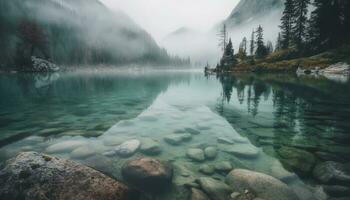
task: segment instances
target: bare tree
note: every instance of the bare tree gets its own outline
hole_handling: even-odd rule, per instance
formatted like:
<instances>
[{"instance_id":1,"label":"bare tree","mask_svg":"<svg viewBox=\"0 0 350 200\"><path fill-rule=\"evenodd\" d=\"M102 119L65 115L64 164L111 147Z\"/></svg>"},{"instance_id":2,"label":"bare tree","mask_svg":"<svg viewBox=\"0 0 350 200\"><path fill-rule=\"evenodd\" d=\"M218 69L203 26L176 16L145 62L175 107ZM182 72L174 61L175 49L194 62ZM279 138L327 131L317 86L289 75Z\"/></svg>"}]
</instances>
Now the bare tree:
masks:
<instances>
[{"instance_id":1,"label":"bare tree","mask_svg":"<svg viewBox=\"0 0 350 200\"><path fill-rule=\"evenodd\" d=\"M223 52L225 52L227 44L228 38L226 23L225 25L224 23L222 28L217 35L219 36L219 47L221 47Z\"/></svg>"}]
</instances>

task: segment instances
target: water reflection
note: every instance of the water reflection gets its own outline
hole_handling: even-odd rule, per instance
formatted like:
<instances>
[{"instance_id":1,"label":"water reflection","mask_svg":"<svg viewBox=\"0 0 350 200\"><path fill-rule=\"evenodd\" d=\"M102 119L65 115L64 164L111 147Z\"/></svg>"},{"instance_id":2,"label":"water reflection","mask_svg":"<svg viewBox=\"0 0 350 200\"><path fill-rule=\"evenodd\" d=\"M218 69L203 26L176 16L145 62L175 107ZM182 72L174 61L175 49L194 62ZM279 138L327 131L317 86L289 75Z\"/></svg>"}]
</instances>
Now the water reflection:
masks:
<instances>
[{"instance_id":1,"label":"water reflection","mask_svg":"<svg viewBox=\"0 0 350 200\"><path fill-rule=\"evenodd\" d=\"M292 75L265 75L244 74L235 76L229 75L217 77L222 85L222 99L226 101L226 104L216 108L217 112L224 116L233 126L237 128L242 135L249 137L251 141L258 146L262 146L271 153L278 157L278 153L269 151L272 149L278 152L281 148L286 146L304 150L313 154L317 160L322 161L329 160L340 161L349 160L349 156L350 148L348 148L350 135L348 133L350 126L346 121L350 119L350 97L349 93L343 91L350 91L350 82L344 82L332 81L322 77L317 77L303 76L299 77ZM298 166L293 166L293 171Z\"/></svg>"}]
</instances>

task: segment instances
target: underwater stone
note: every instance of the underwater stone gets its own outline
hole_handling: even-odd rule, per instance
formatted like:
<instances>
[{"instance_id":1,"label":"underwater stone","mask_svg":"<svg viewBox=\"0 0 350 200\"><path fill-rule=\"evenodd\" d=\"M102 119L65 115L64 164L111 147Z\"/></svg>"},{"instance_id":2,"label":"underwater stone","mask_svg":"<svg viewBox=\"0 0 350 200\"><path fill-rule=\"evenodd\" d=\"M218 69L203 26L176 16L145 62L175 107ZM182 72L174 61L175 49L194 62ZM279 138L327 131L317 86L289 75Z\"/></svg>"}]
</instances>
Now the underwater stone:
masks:
<instances>
[{"instance_id":1,"label":"underwater stone","mask_svg":"<svg viewBox=\"0 0 350 200\"><path fill-rule=\"evenodd\" d=\"M209 159L214 159L217 155L217 149L214 147L208 147L204 149L205 157Z\"/></svg>"},{"instance_id":2,"label":"underwater stone","mask_svg":"<svg viewBox=\"0 0 350 200\"><path fill-rule=\"evenodd\" d=\"M157 155L161 153L161 151L162 151L160 146L159 143L151 139L150 139L146 138L148 139L143 139L141 143L140 151L145 154L150 155Z\"/></svg>"},{"instance_id":3,"label":"underwater stone","mask_svg":"<svg viewBox=\"0 0 350 200\"><path fill-rule=\"evenodd\" d=\"M313 171L313 175L316 179L325 184L350 184L350 164L344 164L331 161L328 161L317 165L316 166Z\"/></svg>"},{"instance_id":4,"label":"underwater stone","mask_svg":"<svg viewBox=\"0 0 350 200\"><path fill-rule=\"evenodd\" d=\"M311 172L315 164L316 160L314 155L307 151L290 147L285 147L285 146L277 150L277 151L281 158L280 160L285 167L290 169L301 175L305 175Z\"/></svg>"},{"instance_id":5,"label":"underwater stone","mask_svg":"<svg viewBox=\"0 0 350 200\"><path fill-rule=\"evenodd\" d=\"M191 200L210 200L208 196L203 192L200 190L195 188L191 188Z\"/></svg>"},{"instance_id":6,"label":"underwater stone","mask_svg":"<svg viewBox=\"0 0 350 200\"><path fill-rule=\"evenodd\" d=\"M201 132L195 129L189 128L185 128L185 131L193 135L199 135L200 133Z\"/></svg>"},{"instance_id":7,"label":"underwater stone","mask_svg":"<svg viewBox=\"0 0 350 200\"><path fill-rule=\"evenodd\" d=\"M235 169L228 174L226 178L226 182L237 192L243 193L245 190L253 191L257 197L264 199L293 200L298 200L297 196L286 184L271 176L264 174L248 170L239 169Z\"/></svg>"},{"instance_id":8,"label":"underwater stone","mask_svg":"<svg viewBox=\"0 0 350 200\"><path fill-rule=\"evenodd\" d=\"M237 156L244 158L256 158L259 154L259 149L254 146L250 144L235 144L228 147L223 148L223 151L234 155Z\"/></svg>"},{"instance_id":9,"label":"underwater stone","mask_svg":"<svg viewBox=\"0 0 350 200\"><path fill-rule=\"evenodd\" d=\"M189 134L175 134L177 135L173 134L175 135L170 135L165 137L164 140L166 142L169 144L173 145L177 145L181 144L181 143L186 141L191 140L192 136Z\"/></svg>"},{"instance_id":10,"label":"underwater stone","mask_svg":"<svg viewBox=\"0 0 350 200\"><path fill-rule=\"evenodd\" d=\"M217 138L217 142L223 144L234 144L233 140L226 138L222 137L218 137L220 138Z\"/></svg>"},{"instance_id":11,"label":"underwater stone","mask_svg":"<svg viewBox=\"0 0 350 200\"><path fill-rule=\"evenodd\" d=\"M206 175L212 175L215 171L214 167L212 165L204 164L202 166L201 164L199 168L199 172L200 172Z\"/></svg>"},{"instance_id":12,"label":"underwater stone","mask_svg":"<svg viewBox=\"0 0 350 200\"><path fill-rule=\"evenodd\" d=\"M223 182L216 180L212 178L202 177L197 180L201 187L210 198L210 199L221 200L226 200L230 199L230 195L232 192L231 188L226 184Z\"/></svg>"},{"instance_id":13,"label":"underwater stone","mask_svg":"<svg viewBox=\"0 0 350 200\"><path fill-rule=\"evenodd\" d=\"M19 153L15 158L8 160L6 167L0 171L0 199L24 199L28 200L49 199L72 199L81 200L85 199L124 200L128 199L129 193L129 189L123 184L114 180L99 172L91 168L75 162L34 152Z\"/></svg>"},{"instance_id":14,"label":"underwater stone","mask_svg":"<svg viewBox=\"0 0 350 200\"><path fill-rule=\"evenodd\" d=\"M226 161L222 161L215 164L215 170L219 172L227 172L231 171L233 167L232 166L230 162Z\"/></svg>"},{"instance_id":15,"label":"underwater stone","mask_svg":"<svg viewBox=\"0 0 350 200\"><path fill-rule=\"evenodd\" d=\"M133 186L143 191L152 192L160 192L167 188L167 187L171 182L173 175L173 169L168 163L162 162L158 160L150 158L142 158L140 159L134 160L127 163L122 167L122 174L125 180Z\"/></svg>"},{"instance_id":16,"label":"underwater stone","mask_svg":"<svg viewBox=\"0 0 350 200\"><path fill-rule=\"evenodd\" d=\"M116 153L121 156L128 157L132 155L137 151L141 144L139 140L133 139L135 140L130 140L123 143L115 148Z\"/></svg>"},{"instance_id":17,"label":"underwater stone","mask_svg":"<svg viewBox=\"0 0 350 200\"><path fill-rule=\"evenodd\" d=\"M71 152L71 157L74 158L78 158L80 159L89 157L95 154L96 153L94 149L87 146L83 146L79 147Z\"/></svg>"},{"instance_id":18,"label":"underwater stone","mask_svg":"<svg viewBox=\"0 0 350 200\"><path fill-rule=\"evenodd\" d=\"M46 152L51 153L59 153L70 152L75 149L81 146L86 145L87 145L87 143L86 141L78 140L73 140L69 141L65 141L54 144L50 146L46 149Z\"/></svg>"},{"instance_id":19,"label":"underwater stone","mask_svg":"<svg viewBox=\"0 0 350 200\"><path fill-rule=\"evenodd\" d=\"M188 149L186 155L191 159L195 161L199 161L200 162L205 160L205 158L204 151L202 149L194 148L192 149Z\"/></svg>"}]
</instances>

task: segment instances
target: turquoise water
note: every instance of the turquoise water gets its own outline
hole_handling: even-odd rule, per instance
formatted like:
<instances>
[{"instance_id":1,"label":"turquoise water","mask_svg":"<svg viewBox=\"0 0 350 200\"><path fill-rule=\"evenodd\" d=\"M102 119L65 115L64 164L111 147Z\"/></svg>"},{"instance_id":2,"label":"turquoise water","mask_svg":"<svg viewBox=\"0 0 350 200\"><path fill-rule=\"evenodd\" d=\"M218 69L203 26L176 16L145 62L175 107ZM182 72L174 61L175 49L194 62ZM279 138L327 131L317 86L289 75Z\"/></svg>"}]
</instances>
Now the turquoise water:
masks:
<instances>
[{"instance_id":1,"label":"turquoise water","mask_svg":"<svg viewBox=\"0 0 350 200\"><path fill-rule=\"evenodd\" d=\"M126 161L147 155L171 162L175 168L174 187L192 183L197 177L206 176L198 169L204 164L213 165L222 161L227 161L237 168L245 168L266 173L282 180L291 186L300 195L301 199L317 199L317 183L312 176L312 168L319 162L331 160L339 162L346 162L350 160L349 156L350 82L345 77L320 77L273 74L267 75L245 74L233 76L213 76L205 77L202 72L142 72L105 71L107 72L77 72L46 75L16 74L0 74L0 157L1 163L21 151L38 151L82 162L121 180L120 168ZM139 150L131 156L123 157L113 154L113 150L120 144L133 139L143 142L151 140L158 145L160 154L149 155ZM205 148L209 146L217 148L218 154L215 160L194 161L186 156L186 151L191 148ZM176 144L170 144L163 138L181 136L187 138ZM210 176L224 181L225 173L215 173ZM164 199L173 199L178 193L170 191ZM229 144L223 140L232 141L235 145ZM304 161L301 157L311 158Z\"/></svg>"}]
</instances>

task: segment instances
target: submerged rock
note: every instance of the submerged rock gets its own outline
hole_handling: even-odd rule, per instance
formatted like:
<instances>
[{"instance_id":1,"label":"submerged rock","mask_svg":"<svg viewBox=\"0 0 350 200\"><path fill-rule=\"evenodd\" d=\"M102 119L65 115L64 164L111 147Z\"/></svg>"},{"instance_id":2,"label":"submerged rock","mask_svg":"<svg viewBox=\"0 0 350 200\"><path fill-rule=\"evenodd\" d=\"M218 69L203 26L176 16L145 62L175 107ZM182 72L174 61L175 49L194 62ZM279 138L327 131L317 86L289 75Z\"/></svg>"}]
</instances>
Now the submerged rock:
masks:
<instances>
[{"instance_id":1,"label":"submerged rock","mask_svg":"<svg viewBox=\"0 0 350 200\"><path fill-rule=\"evenodd\" d=\"M315 164L316 160L314 155L304 150L294 148L290 147L282 147L277 151L281 158L280 160L284 166L288 169L292 170L299 174L304 175L310 173L313 168Z\"/></svg>"},{"instance_id":2,"label":"submerged rock","mask_svg":"<svg viewBox=\"0 0 350 200\"><path fill-rule=\"evenodd\" d=\"M228 174L226 178L227 183L234 189L241 193L247 190L251 191L258 197L263 199L280 200L298 200L297 195L284 183L276 179L271 176L264 174L248 170L239 169L235 169Z\"/></svg>"},{"instance_id":3,"label":"submerged rock","mask_svg":"<svg viewBox=\"0 0 350 200\"><path fill-rule=\"evenodd\" d=\"M200 166L199 169L200 172L206 175L212 175L215 171L214 167L212 165L204 164Z\"/></svg>"},{"instance_id":4,"label":"submerged rock","mask_svg":"<svg viewBox=\"0 0 350 200\"><path fill-rule=\"evenodd\" d=\"M46 152L51 153L59 153L70 152L75 149L79 147L87 144L87 142L86 141L78 140L71 140L69 141L65 141L54 144L50 146L46 149Z\"/></svg>"},{"instance_id":5,"label":"submerged rock","mask_svg":"<svg viewBox=\"0 0 350 200\"><path fill-rule=\"evenodd\" d=\"M349 185L350 183L350 168L349 164L343 164L331 161L327 161L316 166L313 171L313 176L322 183L327 184L333 184L331 183L338 184L345 184Z\"/></svg>"},{"instance_id":6,"label":"submerged rock","mask_svg":"<svg viewBox=\"0 0 350 200\"><path fill-rule=\"evenodd\" d=\"M8 160L5 168L0 171L0 199L15 199L38 200L47 200L45 199L56 200L64 199L71 200L91 200L95 199L116 200L124 200L128 199L129 189L124 185L93 169L75 162L59 158L33 152L27 152L18 154L15 158Z\"/></svg>"},{"instance_id":7,"label":"submerged rock","mask_svg":"<svg viewBox=\"0 0 350 200\"><path fill-rule=\"evenodd\" d=\"M199 131L195 129L189 128L185 128L185 131L193 135L197 135L200 134L200 131Z\"/></svg>"},{"instance_id":8,"label":"submerged rock","mask_svg":"<svg viewBox=\"0 0 350 200\"><path fill-rule=\"evenodd\" d=\"M225 172L223 173L231 171L233 168L230 162L226 161L221 161L223 162L219 162L215 164L215 170L219 172Z\"/></svg>"},{"instance_id":9,"label":"submerged rock","mask_svg":"<svg viewBox=\"0 0 350 200\"><path fill-rule=\"evenodd\" d=\"M222 137L218 137L217 140L218 143L225 144L234 144L234 141L228 138Z\"/></svg>"},{"instance_id":10,"label":"submerged rock","mask_svg":"<svg viewBox=\"0 0 350 200\"><path fill-rule=\"evenodd\" d=\"M195 161L196 161L200 162L205 160L205 158L204 151L202 149L196 148L192 148L194 149L188 149L186 155L191 159Z\"/></svg>"},{"instance_id":11,"label":"submerged rock","mask_svg":"<svg viewBox=\"0 0 350 200\"><path fill-rule=\"evenodd\" d=\"M223 151L224 151L231 154L244 158L256 158L259 154L259 149L252 145L248 144L236 144L232 145L223 149Z\"/></svg>"},{"instance_id":12,"label":"submerged rock","mask_svg":"<svg viewBox=\"0 0 350 200\"><path fill-rule=\"evenodd\" d=\"M162 151L160 146L159 143L151 139L150 139L146 138L148 139L143 139L141 144L140 151L145 154L150 155L157 155L161 153L161 151Z\"/></svg>"},{"instance_id":13,"label":"submerged rock","mask_svg":"<svg viewBox=\"0 0 350 200\"><path fill-rule=\"evenodd\" d=\"M209 159L215 159L217 155L217 149L214 147L208 147L204 149L205 157Z\"/></svg>"},{"instance_id":14,"label":"submerged rock","mask_svg":"<svg viewBox=\"0 0 350 200\"><path fill-rule=\"evenodd\" d=\"M226 200L230 199L230 195L232 192L231 188L226 184L223 182L210 178L202 177L197 180L200 186L210 198L210 199L217 200Z\"/></svg>"},{"instance_id":15,"label":"submerged rock","mask_svg":"<svg viewBox=\"0 0 350 200\"><path fill-rule=\"evenodd\" d=\"M168 164L155 159L149 158L143 158L135 160L126 163L122 168L122 174L125 180L133 186L141 190L151 192L161 192L171 183L173 174L173 168Z\"/></svg>"},{"instance_id":16,"label":"submerged rock","mask_svg":"<svg viewBox=\"0 0 350 200\"><path fill-rule=\"evenodd\" d=\"M116 154L117 154L124 157L128 157L132 155L137 151L141 144L139 140L133 139L135 140L130 140L123 143L115 148L115 150Z\"/></svg>"},{"instance_id":17,"label":"submerged rock","mask_svg":"<svg viewBox=\"0 0 350 200\"><path fill-rule=\"evenodd\" d=\"M183 142L191 140L192 137L191 134L175 134L177 135L173 134L175 135L170 135L165 137L164 140L166 142L169 144L174 145L178 145L182 143Z\"/></svg>"},{"instance_id":18,"label":"submerged rock","mask_svg":"<svg viewBox=\"0 0 350 200\"><path fill-rule=\"evenodd\" d=\"M80 147L79 147L71 152L71 157L73 158L80 159L89 157L94 155L95 153L96 155L96 151L92 148L87 146L82 146Z\"/></svg>"},{"instance_id":19,"label":"submerged rock","mask_svg":"<svg viewBox=\"0 0 350 200\"><path fill-rule=\"evenodd\" d=\"M203 192L200 190L195 188L191 188L191 200L210 200L208 196Z\"/></svg>"}]
</instances>

